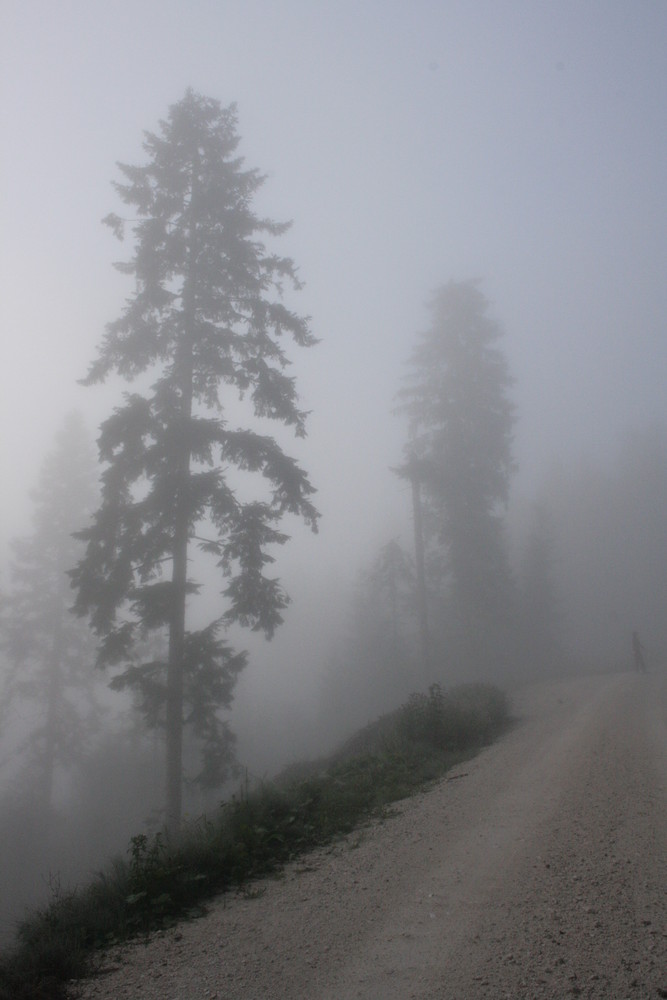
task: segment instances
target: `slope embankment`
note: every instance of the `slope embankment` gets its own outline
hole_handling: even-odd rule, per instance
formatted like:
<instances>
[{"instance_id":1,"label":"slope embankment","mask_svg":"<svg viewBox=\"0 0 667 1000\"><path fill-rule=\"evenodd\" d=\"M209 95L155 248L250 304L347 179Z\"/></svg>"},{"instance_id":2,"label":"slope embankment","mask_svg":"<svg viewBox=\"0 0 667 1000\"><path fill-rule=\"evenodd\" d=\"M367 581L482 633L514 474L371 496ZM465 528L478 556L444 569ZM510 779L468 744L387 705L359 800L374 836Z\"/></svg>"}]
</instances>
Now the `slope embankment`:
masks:
<instances>
[{"instance_id":1,"label":"slope embankment","mask_svg":"<svg viewBox=\"0 0 667 1000\"><path fill-rule=\"evenodd\" d=\"M533 685L516 692L515 709L521 721L511 733L425 793L401 803L396 814L290 866L281 877L256 884L243 896L221 898L204 918L109 954L105 972L72 991L83 1000L304 1000L409 1000L530 1000L570 997L652 999L667 995L667 678L626 674Z\"/></svg>"}]
</instances>

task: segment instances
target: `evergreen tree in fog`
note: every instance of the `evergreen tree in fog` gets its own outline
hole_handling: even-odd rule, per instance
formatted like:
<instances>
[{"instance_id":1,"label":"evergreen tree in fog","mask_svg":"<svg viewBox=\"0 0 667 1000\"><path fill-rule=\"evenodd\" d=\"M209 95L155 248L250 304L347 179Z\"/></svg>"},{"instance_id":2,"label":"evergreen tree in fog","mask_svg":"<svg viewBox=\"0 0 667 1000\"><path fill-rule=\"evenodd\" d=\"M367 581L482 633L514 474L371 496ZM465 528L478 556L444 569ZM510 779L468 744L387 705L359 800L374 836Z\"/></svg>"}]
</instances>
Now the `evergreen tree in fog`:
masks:
<instances>
[{"instance_id":1,"label":"evergreen tree in fog","mask_svg":"<svg viewBox=\"0 0 667 1000\"><path fill-rule=\"evenodd\" d=\"M294 379L286 374L285 340L304 347L315 343L306 319L291 311L281 298L282 286L300 287L292 261L268 251L261 239L282 235L288 226L255 216L251 203L264 178L239 158L236 111L189 91L154 132L145 133L143 166L119 165L124 180L114 186L130 211L135 255L118 269L134 278L134 292L119 318L110 324L86 383L98 383L114 371L129 381L142 375L141 390L130 393L102 426L99 447L104 469L102 502L91 527L80 535L87 543L86 554L73 576L79 613L89 615L100 642L98 663L123 667L126 681L139 690L147 712L166 726L167 824L176 832L181 814L183 725L187 723L204 735L203 781L221 782L227 758L224 726L217 727L215 710L231 702L234 683L247 658L226 642L226 628L235 623L272 637L288 601L279 581L268 574L273 548L288 540L278 524L286 513L299 516L315 529L318 514L309 499L314 491L301 467L270 437L253 428L265 417L286 425L298 436L305 435L305 413L299 408ZM201 588L189 571L195 551L212 557L224 582L219 614L203 628L191 629L186 611ZM149 637L167 633L166 653L155 653ZM105 220L122 239L126 224L114 213ZM147 659L136 663L136 641L148 642ZM254 490L246 473L259 473Z\"/></svg>"},{"instance_id":2,"label":"evergreen tree in fog","mask_svg":"<svg viewBox=\"0 0 667 1000\"><path fill-rule=\"evenodd\" d=\"M521 638L526 666L529 672L537 675L547 673L562 665L564 653L562 611L556 583L555 567L556 549L551 517L545 504L535 504L533 520L526 543L521 584Z\"/></svg>"},{"instance_id":3,"label":"evergreen tree in fog","mask_svg":"<svg viewBox=\"0 0 667 1000\"><path fill-rule=\"evenodd\" d=\"M396 540L392 539L382 547L367 576L367 604L372 605L383 632L388 636L395 651L408 646L406 639L414 630L414 571L411 558Z\"/></svg>"},{"instance_id":4,"label":"evergreen tree in fog","mask_svg":"<svg viewBox=\"0 0 667 1000\"><path fill-rule=\"evenodd\" d=\"M21 733L11 764L20 768L21 782L45 817L50 816L57 770L70 770L80 762L95 721L93 664L96 650L88 627L70 612L71 590L67 573L81 556L82 546L71 534L89 519L96 499L96 466L93 449L79 415L71 414L56 437L54 449L44 462L37 487L33 493L32 533L12 543L11 581L9 592L2 604L1 643L7 666L0 705L0 729L6 730L13 715L28 721L27 731Z\"/></svg>"},{"instance_id":5,"label":"evergreen tree in fog","mask_svg":"<svg viewBox=\"0 0 667 1000\"><path fill-rule=\"evenodd\" d=\"M417 648L414 569L412 559L394 538L381 548L367 569L361 573L350 605L346 627L333 655L324 679L323 716L320 726L324 732L334 726L346 736L355 728L365 725L369 719L398 707L415 690L417 669L415 652Z\"/></svg>"},{"instance_id":6,"label":"evergreen tree in fog","mask_svg":"<svg viewBox=\"0 0 667 1000\"><path fill-rule=\"evenodd\" d=\"M420 335L408 363L409 371L404 389L399 393L400 408L409 417L409 437L402 474L418 481L424 510L423 520L428 564L426 577L432 579L437 573L440 593L440 620L433 626L446 634L445 657L456 660L456 668L489 670L505 664L511 654L513 625L513 589L502 523L513 469L512 442L514 408L507 395L512 382L504 355L497 345L503 331L488 314L488 301L474 282L450 283L438 290L431 301L431 327Z\"/></svg>"}]
</instances>

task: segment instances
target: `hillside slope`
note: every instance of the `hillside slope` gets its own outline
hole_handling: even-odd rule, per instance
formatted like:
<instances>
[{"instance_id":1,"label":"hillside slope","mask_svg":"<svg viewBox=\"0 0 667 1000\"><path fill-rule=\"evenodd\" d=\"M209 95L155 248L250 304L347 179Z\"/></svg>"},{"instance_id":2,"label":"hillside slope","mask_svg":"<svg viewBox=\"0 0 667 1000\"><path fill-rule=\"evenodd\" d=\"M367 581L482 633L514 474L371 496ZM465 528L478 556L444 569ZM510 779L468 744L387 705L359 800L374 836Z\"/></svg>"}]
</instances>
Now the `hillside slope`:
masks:
<instances>
[{"instance_id":1,"label":"hillside slope","mask_svg":"<svg viewBox=\"0 0 667 1000\"><path fill-rule=\"evenodd\" d=\"M397 814L289 867L282 878L257 884L244 896L220 898L207 917L110 954L104 974L72 989L81 1000L303 1000L408 1000L536 999L568 996L654 998L667 995L667 684L664 677L626 674L537 685L519 691L514 703L522 721L514 731L424 794L401 804Z\"/></svg>"}]
</instances>

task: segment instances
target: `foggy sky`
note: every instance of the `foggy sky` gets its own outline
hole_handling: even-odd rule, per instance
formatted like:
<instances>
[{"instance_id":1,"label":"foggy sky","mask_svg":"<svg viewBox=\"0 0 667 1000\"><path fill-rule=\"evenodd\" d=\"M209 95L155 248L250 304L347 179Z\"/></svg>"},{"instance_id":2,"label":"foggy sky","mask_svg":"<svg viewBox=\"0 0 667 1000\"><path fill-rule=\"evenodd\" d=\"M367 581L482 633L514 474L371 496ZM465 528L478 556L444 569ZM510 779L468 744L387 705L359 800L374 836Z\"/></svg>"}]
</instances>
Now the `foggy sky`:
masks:
<instances>
[{"instance_id":1,"label":"foggy sky","mask_svg":"<svg viewBox=\"0 0 667 1000\"><path fill-rule=\"evenodd\" d=\"M2 543L29 528L27 494L64 414L74 406L83 409L92 432L119 399L120 383L84 389L74 383L86 373L107 322L116 318L131 287L110 265L131 254L99 221L119 206L110 182L118 177L115 162L142 163L141 137L190 86L224 104L237 101L245 164L269 175L256 208L278 220L293 219L293 228L275 247L294 258L307 287L295 302L323 343L309 352L290 351L304 407L312 410L308 439L291 448L310 472L323 518L318 539L300 530L278 566L297 605L337 591L379 545L408 528L406 490L388 469L399 460L405 433L391 406L416 333L427 325L429 293L442 282L478 277L506 334L503 344L516 382L518 490L529 493L555 456L606 454L626 428L666 418L667 212L664 188L667 175L667 6L660 2L389 2L345 3L149 0L97 3L4 0L0 30L2 173L0 186L2 363L0 367ZM300 638L307 654L317 655L317 624Z\"/></svg>"}]
</instances>

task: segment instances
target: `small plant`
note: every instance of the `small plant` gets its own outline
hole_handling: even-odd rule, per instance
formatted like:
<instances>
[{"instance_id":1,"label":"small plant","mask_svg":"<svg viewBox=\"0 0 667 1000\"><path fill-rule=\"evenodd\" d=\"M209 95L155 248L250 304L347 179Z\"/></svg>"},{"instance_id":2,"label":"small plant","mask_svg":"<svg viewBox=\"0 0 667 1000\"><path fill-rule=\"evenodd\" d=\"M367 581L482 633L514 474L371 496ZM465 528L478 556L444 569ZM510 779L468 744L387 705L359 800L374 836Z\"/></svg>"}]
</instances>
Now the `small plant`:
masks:
<instances>
[{"instance_id":1,"label":"small plant","mask_svg":"<svg viewBox=\"0 0 667 1000\"><path fill-rule=\"evenodd\" d=\"M174 864L167 851L161 834L157 833L151 841L144 833L133 837L130 845L129 886L131 890L125 900L129 910L128 925L133 927L149 929L168 915L173 903L172 888L179 873L178 867Z\"/></svg>"}]
</instances>

